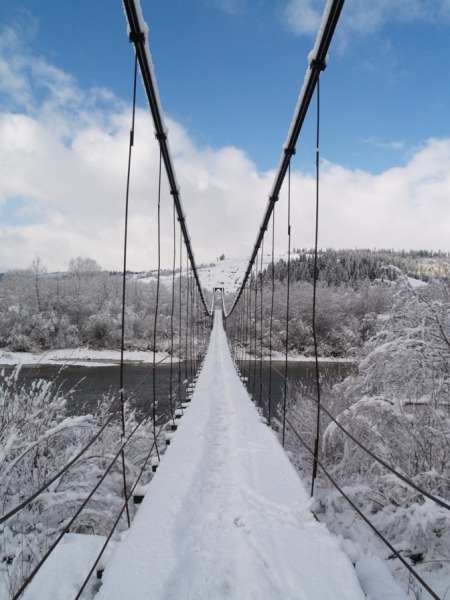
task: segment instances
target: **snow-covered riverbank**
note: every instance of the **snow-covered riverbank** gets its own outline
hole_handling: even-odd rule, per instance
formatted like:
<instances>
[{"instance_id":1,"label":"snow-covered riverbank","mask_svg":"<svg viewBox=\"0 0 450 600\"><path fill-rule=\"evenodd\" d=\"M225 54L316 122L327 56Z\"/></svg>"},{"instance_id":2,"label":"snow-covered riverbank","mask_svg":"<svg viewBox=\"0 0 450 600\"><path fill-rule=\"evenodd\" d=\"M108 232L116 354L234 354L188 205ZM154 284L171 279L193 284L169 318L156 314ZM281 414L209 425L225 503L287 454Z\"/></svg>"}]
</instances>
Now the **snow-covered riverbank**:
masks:
<instances>
[{"instance_id":1,"label":"snow-covered riverbank","mask_svg":"<svg viewBox=\"0 0 450 600\"><path fill-rule=\"evenodd\" d=\"M120 351L112 350L94 350L87 348L77 348L73 349L65 349L51 350L39 353L21 352L10 352L6 350L0 350L0 365L58 365L91 366L93 367L117 365L120 361ZM145 364L149 364L153 362L153 352L149 351L125 351L124 358L127 363ZM170 356L164 353L158 352L156 355L156 362L159 363L163 362L168 363L170 360ZM178 362L179 358L173 357L174 362Z\"/></svg>"},{"instance_id":2,"label":"snow-covered riverbank","mask_svg":"<svg viewBox=\"0 0 450 600\"><path fill-rule=\"evenodd\" d=\"M117 365L120 361L120 351L112 350L94 350L87 348L77 348L73 349L60 349L37 353L25 352L13 352L6 350L0 350L0 366L7 366L22 365L26 366L35 365L65 365L93 367ZM126 350L124 354L124 362L138 364L151 364L153 360L153 351ZM319 363L349 363L356 362L353 358L319 357ZM291 354L288 358L289 362L301 362L310 363L314 362L314 357L295 354ZM166 364L170 363L170 356L161 352L156 352L156 362ZM274 352L271 359L275 362L284 362L285 358L284 354L280 352ZM254 356L246 355L244 360L253 360ZM269 356L264 356L262 361L269 362ZM173 362L178 362L180 358L173 356Z\"/></svg>"}]
</instances>

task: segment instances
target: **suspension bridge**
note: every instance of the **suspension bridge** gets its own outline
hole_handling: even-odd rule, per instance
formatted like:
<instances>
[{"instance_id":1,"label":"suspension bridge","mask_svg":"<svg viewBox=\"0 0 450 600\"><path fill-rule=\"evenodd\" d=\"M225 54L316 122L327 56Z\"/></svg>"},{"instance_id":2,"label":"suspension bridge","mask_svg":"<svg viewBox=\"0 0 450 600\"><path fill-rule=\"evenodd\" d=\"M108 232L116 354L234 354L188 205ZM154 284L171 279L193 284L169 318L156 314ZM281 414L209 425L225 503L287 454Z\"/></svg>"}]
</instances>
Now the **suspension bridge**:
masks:
<instances>
[{"instance_id":1,"label":"suspension bridge","mask_svg":"<svg viewBox=\"0 0 450 600\"><path fill-rule=\"evenodd\" d=\"M127 537L114 554L103 575L98 599L131 598L261 598L323 598L364 599L354 570L349 560L323 525L315 521L310 510L310 499L273 432L264 424L244 388L231 358L222 324L222 312L216 311L210 344L191 402L151 484Z\"/></svg>"},{"instance_id":2,"label":"suspension bridge","mask_svg":"<svg viewBox=\"0 0 450 600\"><path fill-rule=\"evenodd\" d=\"M124 502L107 538L95 547L90 571L63 574L72 581L73 597L106 600L143 598L168 599L232 598L341 600L407 598L385 568L376 568L375 574L363 566L363 560L350 560L340 543L311 513L311 500L318 471L322 470L352 507L432 598L440 598L332 479L320 459L321 413L343 428L321 404L316 332L313 326L316 354L316 439L310 451L312 468L311 489L307 491L283 449L287 428L305 444L286 414L286 392L281 406L274 406L270 383L265 401L260 386L259 408L244 386L247 376L239 371L237 361L246 368L243 349L248 348L246 340L254 335L253 355L257 356L257 321L262 340L262 285L258 287L258 274L262 269L263 245L286 177L290 202L290 165L305 117L315 92L317 101L315 273L317 269L317 247L319 187L319 81L345 0L328 1L265 212L245 274L229 311L225 305L223 289L212 290L211 302L208 306L194 257L157 90L148 43L147 28L139 4L132 0L123 0L131 39L135 49L133 114L130 137L125 218L120 389L120 405L85 448L31 496L0 517L1 525L29 506L72 467L118 415L122 420L122 439L105 474L43 554L11 598L59 598L60 582L50 589L55 562L49 558L68 532L76 530L76 521L113 465L122 465ZM163 429L157 415L156 356L154 352L151 415L153 434L138 477L130 481L127 472L127 448L140 423L131 432L126 430L124 368L128 206L134 138L134 119L138 66L150 106L160 151L158 218L161 198L161 179L163 166L168 180L174 208L174 243L179 236L179 248L173 256L171 327L179 320L179 347L184 343L185 355L191 357L190 372L183 373L171 364L168 428ZM427 498L449 511L450 505L419 487L377 456L378 463ZM111 551L106 550L119 524L126 523L127 532ZM210 330L206 322L215 319L207 351L199 348L199 340ZM153 469L155 475L143 491L138 485L143 474ZM158 264L157 299L154 321L154 341L157 335L160 268ZM289 333L289 295L286 301L286 365ZM133 497L141 502L132 521L130 504ZM280 425L280 440L270 426L275 419ZM315 317L315 280L313 300L313 325ZM289 276L290 236L288 242L288 280ZM174 278L178 259L179 282ZM181 288L183 268L187 283ZM182 310L187 324L182 332ZM102 584L93 585L96 574ZM161 242L158 219L158 250ZM364 444L352 438L362 449ZM165 430L166 442L160 441Z\"/></svg>"}]
</instances>

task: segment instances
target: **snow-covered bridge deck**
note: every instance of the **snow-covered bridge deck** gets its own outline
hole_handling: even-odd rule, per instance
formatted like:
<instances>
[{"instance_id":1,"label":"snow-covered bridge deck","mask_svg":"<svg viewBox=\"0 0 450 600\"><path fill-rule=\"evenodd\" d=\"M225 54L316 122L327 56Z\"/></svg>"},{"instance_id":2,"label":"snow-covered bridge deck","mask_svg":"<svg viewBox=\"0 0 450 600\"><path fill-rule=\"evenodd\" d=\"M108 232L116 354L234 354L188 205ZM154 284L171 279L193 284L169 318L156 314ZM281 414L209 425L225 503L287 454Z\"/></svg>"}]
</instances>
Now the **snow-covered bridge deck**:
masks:
<instances>
[{"instance_id":1,"label":"snow-covered bridge deck","mask_svg":"<svg viewBox=\"0 0 450 600\"><path fill-rule=\"evenodd\" d=\"M350 561L340 548L339 543L311 514L309 499L303 485L274 434L261 420L237 374L228 349L220 312L216 312L209 350L191 403L165 455L126 538L117 548L106 566L101 589L96 597L100 600L185 599L258 599L363 600L364 596Z\"/></svg>"}]
</instances>

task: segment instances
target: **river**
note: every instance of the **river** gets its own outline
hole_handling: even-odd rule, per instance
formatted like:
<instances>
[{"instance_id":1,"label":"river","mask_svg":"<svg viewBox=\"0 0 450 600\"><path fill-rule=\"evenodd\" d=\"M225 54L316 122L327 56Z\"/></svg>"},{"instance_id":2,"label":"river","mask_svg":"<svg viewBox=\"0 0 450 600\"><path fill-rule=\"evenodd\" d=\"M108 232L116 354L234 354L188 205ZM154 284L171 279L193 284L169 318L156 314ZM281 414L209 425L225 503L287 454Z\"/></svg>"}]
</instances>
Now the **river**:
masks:
<instances>
[{"instance_id":1,"label":"river","mask_svg":"<svg viewBox=\"0 0 450 600\"><path fill-rule=\"evenodd\" d=\"M67 406L69 414L81 414L91 412L101 396L106 395L112 399L119 396L120 376L119 366L108 365L102 366L72 366L40 365L22 367L19 377L19 383L27 384L36 379L52 380L62 393L68 396ZM135 364L124 364L124 385L125 395L140 412L149 414L153 399L153 373L151 365ZM262 390L263 406L267 403L270 370L267 362L253 362L241 364L242 374L248 376L247 389L258 401ZM315 394L315 368L313 362L288 362L288 376L291 382L301 383L307 393ZM158 413L167 413L171 374L170 364L161 364L156 366L155 384ZM184 363L174 363L172 367L172 389L175 400L186 398L186 382L191 380L191 365ZM355 367L348 363L320 362L321 381L341 381ZM284 393L284 376L285 366L283 362L273 362L271 390L273 407L280 402ZM6 372L10 372L13 367L4 367ZM181 395L177 390L181 381Z\"/></svg>"}]
</instances>

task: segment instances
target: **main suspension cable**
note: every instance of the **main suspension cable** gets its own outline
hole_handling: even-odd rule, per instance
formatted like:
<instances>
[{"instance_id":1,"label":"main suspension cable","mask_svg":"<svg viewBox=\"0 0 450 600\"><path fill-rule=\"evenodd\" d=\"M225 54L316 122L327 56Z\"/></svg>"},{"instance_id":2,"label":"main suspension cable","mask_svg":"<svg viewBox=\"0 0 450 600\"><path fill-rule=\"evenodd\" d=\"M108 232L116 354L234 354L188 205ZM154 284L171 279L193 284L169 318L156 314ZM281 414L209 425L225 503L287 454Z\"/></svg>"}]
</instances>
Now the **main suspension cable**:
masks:
<instances>
[{"instance_id":1,"label":"main suspension cable","mask_svg":"<svg viewBox=\"0 0 450 600\"><path fill-rule=\"evenodd\" d=\"M285 144L278 169L261 226L260 226L255 245L240 287L233 304L226 317L230 316L238 302L249 278L263 238L267 229L275 204L278 200L280 191L288 169L292 153L295 152L295 148L321 71L326 68L328 50L332 40L345 0L328 0L323 15L317 38L313 49L310 55L312 57L308 66L298 102Z\"/></svg>"},{"instance_id":2,"label":"main suspension cable","mask_svg":"<svg viewBox=\"0 0 450 600\"><path fill-rule=\"evenodd\" d=\"M126 15L130 32L130 40L134 45L140 68L141 75L153 120L169 184L170 190L176 209L189 260L204 309L209 313L203 294L186 222L186 218L181 204L180 189L176 177L168 141L168 130L165 124L154 73L148 42L142 29L145 25L140 4L132 0L123 0Z\"/></svg>"}]
</instances>

